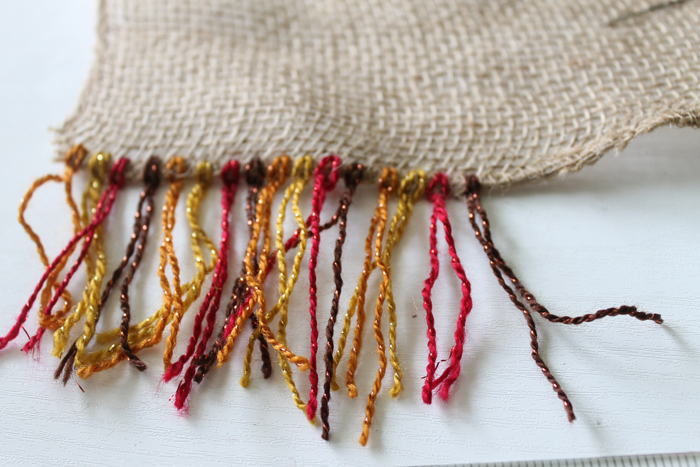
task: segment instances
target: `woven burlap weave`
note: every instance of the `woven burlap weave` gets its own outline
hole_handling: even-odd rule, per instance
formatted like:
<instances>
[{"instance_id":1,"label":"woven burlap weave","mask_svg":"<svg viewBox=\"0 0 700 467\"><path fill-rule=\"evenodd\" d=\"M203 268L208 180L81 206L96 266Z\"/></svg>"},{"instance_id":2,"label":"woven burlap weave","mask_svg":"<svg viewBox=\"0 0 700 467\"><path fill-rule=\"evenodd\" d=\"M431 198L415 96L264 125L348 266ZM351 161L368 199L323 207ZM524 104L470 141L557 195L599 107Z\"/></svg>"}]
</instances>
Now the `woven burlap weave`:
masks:
<instances>
[{"instance_id":1,"label":"woven burlap weave","mask_svg":"<svg viewBox=\"0 0 700 467\"><path fill-rule=\"evenodd\" d=\"M256 154L267 160L280 154L321 156L332 152L367 165L373 173L386 164L402 171L413 168L447 172L454 183L462 183L462 174L474 171L486 185L503 186L577 170L613 148L619 149L636 136L665 124L697 126L700 122L700 2L691 0L624 19L625 15L647 9L660 0L352 0L103 0L100 6L97 57L75 112L56 133L60 152L79 142L93 151L108 151L142 163L151 155L184 155L193 162L206 159L219 164L233 156L246 160Z\"/></svg>"}]
</instances>

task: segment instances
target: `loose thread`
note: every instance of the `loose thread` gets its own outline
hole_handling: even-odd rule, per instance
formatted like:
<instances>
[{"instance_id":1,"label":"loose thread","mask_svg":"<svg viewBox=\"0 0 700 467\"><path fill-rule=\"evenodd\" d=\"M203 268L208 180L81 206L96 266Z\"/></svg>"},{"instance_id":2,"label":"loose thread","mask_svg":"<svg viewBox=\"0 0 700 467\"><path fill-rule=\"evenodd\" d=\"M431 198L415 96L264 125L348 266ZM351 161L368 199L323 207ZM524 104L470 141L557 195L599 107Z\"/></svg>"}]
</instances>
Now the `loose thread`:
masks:
<instances>
[{"instance_id":1,"label":"loose thread","mask_svg":"<svg viewBox=\"0 0 700 467\"><path fill-rule=\"evenodd\" d=\"M478 179L474 174L466 177L467 193L467 203L469 214L469 220L477 239L482 246L489 260L491 268L499 283L508 295L512 302L523 314L530 330L530 336L531 356L544 375L563 404L570 422L574 421L575 417L572 405L566 394L543 360L539 353L538 337L534 320L527 306L520 301L516 293L526 300L530 308L549 321L567 324L579 324L608 316L614 316L619 314L632 316L642 321L651 320L659 324L664 323L660 315L636 311L636 307L630 306L600 310L598 312L577 317L560 317L550 314L521 283L502 258L499 252L493 244L488 217L481 203L480 196L481 187ZM506 275L515 288L515 292L504 279L502 274ZM476 221L477 214L481 219L481 228Z\"/></svg>"},{"instance_id":2,"label":"loose thread","mask_svg":"<svg viewBox=\"0 0 700 467\"><path fill-rule=\"evenodd\" d=\"M123 171L128 160L119 160L113 171L113 180L108 190L103 194L97 207L97 211L91 223L74 236L49 266L44 273L23 308L15 324L5 337L0 338L0 349L3 348L17 336L24 323L31 308L48 277L56 268L68 253L80 240L84 238L83 245L79 254L78 258L56 290L52 298L47 305L45 313L50 314L53 308L87 254L97 228L109 213L116 198L116 193L124 182Z\"/></svg>"},{"instance_id":3,"label":"loose thread","mask_svg":"<svg viewBox=\"0 0 700 467\"><path fill-rule=\"evenodd\" d=\"M381 329L381 323L383 311L383 302L390 278L382 257L382 248L384 233L387 221L388 201L391 194L395 192L397 187L397 175L395 169L384 169L379 179L380 193L378 206L379 210L379 217L374 246L374 258L383 275L383 278L375 310L375 317L373 325L379 360L379 368L376 374L372 389L368 396L362 430L359 442L364 446L367 442L372 421L375 411L375 402L381 389L382 381L386 371L387 361L384 338Z\"/></svg>"},{"instance_id":4,"label":"loose thread","mask_svg":"<svg viewBox=\"0 0 700 467\"><path fill-rule=\"evenodd\" d=\"M449 193L449 189L447 176L442 173L437 173L429 184L427 195L433 206L433 212L430 221L430 258L431 268L429 276L425 281L422 293L423 297L423 304L426 314L429 355L429 362L427 368L427 373L422 391L423 402L430 405L432 401L432 391L440 387L439 396L445 400L449 399L449 389L458 377L461 370L461 359L466 335L465 331L466 319L472 309L471 287L456 251L451 225L445 205L445 201ZM462 295L456 329L454 334L455 342L450 353L450 363L439 378L435 379L437 356L436 334L432 306L432 290L439 274L439 261L437 249L437 224L439 220L443 225L444 231L452 266L460 281Z\"/></svg>"},{"instance_id":5,"label":"loose thread","mask_svg":"<svg viewBox=\"0 0 700 467\"><path fill-rule=\"evenodd\" d=\"M320 247L320 214L328 192L334 189L339 177L339 168L342 162L339 157L331 155L322 159L315 171L314 176L315 180L313 190L311 219L310 228L312 235L312 243L309 262L309 308L311 333L310 354L309 360L310 364L309 376L310 386L309 399L306 412L309 420L314 420L317 408L318 381L317 362L318 339L317 308L318 304L317 293L317 284L316 269Z\"/></svg>"},{"instance_id":6,"label":"loose thread","mask_svg":"<svg viewBox=\"0 0 700 467\"><path fill-rule=\"evenodd\" d=\"M97 306L102 281L106 273L106 259L101 227L97 227L93 236L94 242L85 258L87 281L82 300L78 304L73 312L68 316L60 327L53 334L53 355L60 358L63 354L73 326L78 323L90 306ZM110 188L102 193L103 180L109 170L109 164L112 157L107 153L97 153L91 157L88 163L90 178L81 202L82 224L86 226L90 224L90 214L97 215L101 197L108 193Z\"/></svg>"},{"instance_id":7,"label":"loose thread","mask_svg":"<svg viewBox=\"0 0 700 467\"><path fill-rule=\"evenodd\" d=\"M243 299L249 294L249 289L245 281L246 266L243 260L242 269L233 286L230 298L225 311L225 322L218 334L217 338L206 356L202 358L195 374L194 381L200 383L216 360L216 354L223 344L224 339L225 323L229 321L232 315L240 306ZM265 168L259 158L255 157L244 167L244 176L249 187L246 199L245 209L249 234L249 243L253 233L253 225L255 221L255 212L254 208L258 201L260 188L263 184L265 176ZM269 373L265 373L266 364L272 365L269 361L269 351L266 345L261 347L261 353L263 357L263 373L269 377ZM255 331L257 327L257 321L251 314L251 323ZM267 354L267 363L264 359Z\"/></svg>"},{"instance_id":8,"label":"loose thread","mask_svg":"<svg viewBox=\"0 0 700 467\"><path fill-rule=\"evenodd\" d=\"M324 355L325 370L324 391L321 402L320 414L322 422L322 438L328 441L330 432L329 413L329 404L331 397L331 382L334 369L333 350L334 350L333 335L339 307L339 301L343 286L342 271L342 251L346 236L346 228L348 211L357 187L363 178L364 168L361 164L353 164L346 171L344 175L346 189L341 198L339 209L339 233L335 244L333 268L335 288L332 299L330 315L326 328L326 351Z\"/></svg>"},{"instance_id":9,"label":"loose thread","mask_svg":"<svg viewBox=\"0 0 700 467\"><path fill-rule=\"evenodd\" d=\"M128 341L131 315L129 300L129 287L133 279L135 273L142 259L146 244L154 207L154 195L160 183L160 160L155 157L151 157L147 162L144 174L144 180L146 187L142 196L145 194L147 201L145 214L137 213L137 219L142 216L141 229L139 233L138 244L131 263L121 286L120 305L122 312L122 318L120 328L120 345L123 353L126 357L131 365L141 372L147 368L145 363L138 358L133 351Z\"/></svg>"},{"instance_id":10,"label":"loose thread","mask_svg":"<svg viewBox=\"0 0 700 467\"><path fill-rule=\"evenodd\" d=\"M269 232L272 198L258 204L260 209L256 213L256 219L260 220L259 225L264 226L263 233L263 246L260 258L259 272L254 276L249 255L246 255L246 265L247 272L246 279L252 290L252 299L243 310L244 317L252 311L252 306L257 304L257 316L261 332L267 341L284 359L295 364L301 371L307 371L310 362L305 357L295 354L289 350L284 342L280 342L271 331L267 317L265 298L262 290L267 269L267 260L270 249L271 237ZM273 196L272 190L266 196ZM231 342L231 334L226 346ZM221 358L217 358L221 364ZM238 322L235 327L238 328ZM235 328L232 333L236 332Z\"/></svg>"},{"instance_id":11,"label":"loose thread","mask_svg":"<svg viewBox=\"0 0 700 467\"><path fill-rule=\"evenodd\" d=\"M353 295L349 301L349 305L344 318L344 323L338 341L338 347L334 356L334 360L333 371L331 381L331 388L338 391L339 387L336 381L336 377L338 365L343 354L353 317L357 312L357 318L352 350L350 359L352 363L348 362L348 372L345 377L348 384L349 397L353 398L357 396L357 390L354 384L354 369L357 363L356 360L361 348L362 340L362 332L365 319L364 306L367 283L370 275L376 266L372 259L372 240L377 227L379 217L378 213L379 207L377 207L371 220L368 234L365 243L365 258L362 271Z\"/></svg>"},{"instance_id":12,"label":"loose thread","mask_svg":"<svg viewBox=\"0 0 700 467\"><path fill-rule=\"evenodd\" d=\"M390 329L389 333L391 362L394 369L394 384L391 390L392 397L397 397L403 387L401 383L402 375L396 347L396 317L392 286L390 261L393 249L401 238L412 215L414 203L423 196L425 188L425 173L420 170L409 172L402 180L398 190L399 201L396 212L391 222L384 249L381 255L384 279L384 291L378 298L378 306L381 307L386 299L390 320ZM336 368L343 354L344 347L355 309L361 310L359 299L365 294L356 290L345 317L344 326L338 344L338 348L333 359L333 365L330 376L332 389L337 391L338 387L334 380ZM372 263L372 240L375 236L380 215L377 209L371 223L370 231L365 245L367 253L363 272L358 287L366 287L367 276L378 266L376 261ZM370 416L363 425L363 432L361 442L366 443L374 411L375 392L371 399ZM380 384L384 374L378 374ZM358 311L358 323L360 323L360 316Z\"/></svg>"},{"instance_id":13,"label":"loose thread","mask_svg":"<svg viewBox=\"0 0 700 467\"><path fill-rule=\"evenodd\" d=\"M180 272L179 264L175 255L172 240L172 231L175 224L175 209L183 184L183 175L186 169L184 159L180 157L174 157L166 164L166 174L170 184L162 211L162 227L164 238L160 248L159 266L158 273L163 291L163 304L155 314L136 324L129 327L127 337L129 346L134 354L145 348L155 345L161 340L164 328L173 313L182 313L183 302L179 276ZM112 367L129 356L122 351L121 345L112 345L107 349L100 350L87 355L87 365L78 370L78 375L82 378L86 378L95 373ZM97 342L103 344L120 338L122 330L121 326L113 330L96 336ZM171 294L169 282L165 273L167 262L171 265L173 276L173 289Z\"/></svg>"},{"instance_id":14,"label":"loose thread","mask_svg":"<svg viewBox=\"0 0 700 467\"><path fill-rule=\"evenodd\" d=\"M29 237L34 242L41 261L46 268L50 265L40 238L27 222L24 216L29 203L36 190L48 182L52 181L64 184L66 203L70 209L74 227L73 235L77 234L82 228L82 222L80 213L72 195L72 183L73 175L78 171L83 160L87 154L86 149L80 144L70 149L65 156L66 168L63 175L46 175L33 182L20 203L18 220ZM46 329L54 330L64 322L63 318L70 310L72 306L72 296L66 289L61 296L64 302L63 309L58 311L54 314L45 314L46 307L52 295L52 291L58 287L57 279L75 248L74 246L57 266L53 272L47 277L46 283L40 295L39 318L39 328L35 335L26 343L22 350L26 352L33 352L38 350L41 339Z\"/></svg>"},{"instance_id":15,"label":"loose thread","mask_svg":"<svg viewBox=\"0 0 700 467\"><path fill-rule=\"evenodd\" d=\"M227 279L229 246L230 242L229 221L230 212L237 190L239 174L239 163L235 161L229 161L222 170L221 177L224 183L224 187L222 191L222 217L221 226L222 230L219 259L212 281L212 285L196 318L192 336L188 345L187 352L174 364L166 372L163 378L167 381L179 373L178 364L180 369L188 359L192 357L190 364L186 371L184 376L177 389L175 399L175 406L180 410L184 409L189 394L196 369L204 355L209 340L213 332L216 321L216 315L219 309L222 290ZM207 307L206 325L202 334L201 326ZM202 337L195 351L195 344L201 333Z\"/></svg>"},{"instance_id":16,"label":"loose thread","mask_svg":"<svg viewBox=\"0 0 700 467\"><path fill-rule=\"evenodd\" d=\"M265 320L269 323L278 313L280 317L276 339L282 345L287 347L286 330L289 297L292 293L300 272L301 263L306 250L307 236L306 225L299 206L299 198L304 188L308 183L311 177L313 169L313 160L311 156L304 156L296 161L292 173L293 181L286 189L278 210L276 229L277 262L279 270L279 287L280 296L276 304L266 313ZM287 276L286 248L283 242L284 232L284 223L287 206L290 202L295 219L299 227L299 248L295 256L291 274ZM301 410L306 410L306 403L302 400L294 382L292 370L288 361L282 354L278 352L278 362L282 370L283 377L292 395L295 405ZM244 374L241 380L241 385L247 387L250 375L250 360L252 353L252 345L257 339L257 335L261 335L260 330L256 330L251 336L244 360Z\"/></svg>"},{"instance_id":17,"label":"loose thread","mask_svg":"<svg viewBox=\"0 0 700 467\"><path fill-rule=\"evenodd\" d=\"M240 310L232 316L227 326L225 342L217 354L217 366L221 367L228 358L235 342L243 329L243 323L253 311L256 306L261 310L258 314L259 328L270 345L278 351L282 353L301 368L308 368L308 363L305 359L296 357L278 342L274 338L268 324L265 320L265 299L262 288L268 265L268 257L270 250L271 237L269 229L272 200L279 187L286 181L291 167L291 159L285 155L276 158L268 168L267 174L268 184L261 190L256 210L256 220L253 226L253 233L245 254L246 272L246 281L251 290L249 295ZM257 274L253 264L253 259L261 234L263 238L257 269Z\"/></svg>"}]
</instances>

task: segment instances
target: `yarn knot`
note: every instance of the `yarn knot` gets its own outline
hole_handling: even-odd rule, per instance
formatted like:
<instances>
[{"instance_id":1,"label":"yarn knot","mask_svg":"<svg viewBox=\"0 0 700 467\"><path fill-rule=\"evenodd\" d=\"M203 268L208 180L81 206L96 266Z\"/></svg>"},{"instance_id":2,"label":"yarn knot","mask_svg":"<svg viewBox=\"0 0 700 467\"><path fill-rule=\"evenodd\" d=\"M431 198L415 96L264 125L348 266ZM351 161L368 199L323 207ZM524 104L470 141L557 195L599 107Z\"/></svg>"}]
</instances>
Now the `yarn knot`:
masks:
<instances>
[{"instance_id":1,"label":"yarn knot","mask_svg":"<svg viewBox=\"0 0 700 467\"><path fill-rule=\"evenodd\" d=\"M131 161L127 158L122 157L118 160L116 164L111 168L109 177L110 183L114 185L119 188L122 188L125 184L125 177L124 173L127 166ZM95 170L101 170L99 167Z\"/></svg>"},{"instance_id":2,"label":"yarn knot","mask_svg":"<svg viewBox=\"0 0 700 467\"><path fill-rule=\"evenodd\" d=\"M143 177L143 182L149 189L153 190L159 185L160 181L160 159L156 156L151 156L148 160L144 168Z\"/></svg>"},{"instance_id":3,"label":"yarn knot","mask_svg":"<svg viewBox=\"0 0 700 467\"><path fill-rule=\"evenodd\" d=\"M70 149L66 155L65 160L66 165L70 167L74 172L78 171L83 161L87 154L86 148L83 145L79 144L74 146Z\"/></svg>"},{"instance_id":4,"label":"yarn knot","mask_svg":"<svg viewBox=\"0 0 700 467\"><path fill-rule=\"evenodd\" d=\"M245 175L246 183L251 187L257 188L261 187L264 181L265 175L265 168L261 161L257 156L245 165Z\"/></svg>"},{"instance_id":5,"label":"yarn knot","mask_svg":"<svg viewBox=\"0 0 700 467\"><path fill-rule=\"evenodd\" d=\"M196 177L198 183L204 186L208 186L212 183L214 174L213 173L213 167L211 163L207 161L203 161L198 164L197 169Z\"/></svg>"},{"instance_id":6,"label":"yarn knot","mask_svg":"<svg viewBox=\"0 0 700 467\"><path fill-rule=\"evenodd\" d=\"M225 165L222 169L221 174L221 178L224 184L229 187L233 185L238 181L239 175L239 165L238 161L232 160Z\"/></svg>"},{"instance_id":7,"label":"yarn knot","mask_svg":"<svg viewBox=\"0 0 700 467\"><path fill-rule=\"evenodd\" d=\"M395 191L397 187L398 183L398 177L396 169L384 167L382 170L381 174L379 178L379 185L380 189L385 189L391 192Z\"/></svg>"},{"instance_id":8,"label":"yarn knot","mask_svg":"<svg viewBox=\"0 0 700 467\"><path fill-rule=\"evenodd\" d=\"M291 171L291 158L287 155L281 155L273 161L267 170L267 176L270 184L275 185L282 185Z\"/></svg>"},{"instance_id":9,"label":"yarn knot","mask_svg":"<svg viewBox=\"0 0 700 467\"><path fill-rule=\"evenodd\" d=\"M111 154L107 153L97 153L90 158L88 163L88 167L93 178L100 180L103 180L109 171L109 167L111 160Z\"/></svg>"},{"instance_id":10,"label":"yarn knot","mask_svg":"<svg viewBox=\"0 0 700 467\"><path fill-rule=\"evenodd\" d=\"M339 170L338 170L342 163L341 159L335 155L330 155L323 158L319 163L315 171L316 177L322 177L321 181L322 185L321 186L324 191L330 191L334 189L339 179L340 175Z\"/></svg>"},{"instance_id":11,"label":"yarn knot","mask_svg":"<svg viewBox=\"0 0 700 467\"><path fill-rule=\"evenodd\" d=\"M364 175L365 169L363 165L359 163L355 163L350 165L346 170L344 174L344 179L347 187L356 187L361 181Z\"/></svg>"},{"instance_id":12,"label":"yarn knot","mask_svg":"<svg viewBox=\"0 0 700 467\"><path fill-rule=\"evenodd\" d=\"M170 159L166 165L166 176L167 180L171 183L183 177L185 173L187 167L184 158L179 156L175 156Z\"/></svg>"},{"instance_id":13,"label":"yarn knot","mask_svg":"<svg viewBox=\"0 0 700 467\"><path fill-rule=\"evenodd\" d=\"M430 182L427 189L427 196L432 203L436 197L445 198L449 195L449 182L446 174L442 173L437 173ZM439 190L436 193L436 189Z\"/></svg>"},{"instance_id":14,"label":"yarn knot","mask_svg":"<svg viewBox=\"0 0 700 467\"><path fill-rule=\"evenodd\" d=\"M473 174L465 175L466 189L467 193L472 194L478 194L481 189L481 185L479 180L477 176Z\"/></svg>"}]
</instances>

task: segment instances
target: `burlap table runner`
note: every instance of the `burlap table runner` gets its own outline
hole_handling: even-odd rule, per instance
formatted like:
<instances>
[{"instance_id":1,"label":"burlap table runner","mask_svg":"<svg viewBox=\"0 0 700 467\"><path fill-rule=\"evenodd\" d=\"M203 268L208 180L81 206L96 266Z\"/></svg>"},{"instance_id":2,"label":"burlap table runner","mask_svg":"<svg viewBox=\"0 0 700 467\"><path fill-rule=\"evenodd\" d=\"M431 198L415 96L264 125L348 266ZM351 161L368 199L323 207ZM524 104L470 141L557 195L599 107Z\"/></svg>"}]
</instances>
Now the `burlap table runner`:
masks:
<instances>
[{"instance_id":1,"label":"burlap table runner","mask_svg":"<svg viewBox=\"0 0 700 467\"><path fill-rule=\"evenodd\" d=\"M666 124L697 126L700 121L700 9L696 1L674 2L657 8L659 1L607 0L526 0L522 1L436 0L359 0L355 1L243 0L103 0L100 5L99 38L94 65L75 112L57 131L56 142L61 155L73 144L132 158L135 176L149 156L185 155L193 162L207 159L219 166L231 156L247 160L256 155L267 161L280 154L320 156L335 152L348 161L363 162L375 175L382 166L447 172L453 183L463 185L463 173L476 173L485 185L504 186L578 170L611 149L624 147L632 138Z\"/></svg>"}]
</instances>

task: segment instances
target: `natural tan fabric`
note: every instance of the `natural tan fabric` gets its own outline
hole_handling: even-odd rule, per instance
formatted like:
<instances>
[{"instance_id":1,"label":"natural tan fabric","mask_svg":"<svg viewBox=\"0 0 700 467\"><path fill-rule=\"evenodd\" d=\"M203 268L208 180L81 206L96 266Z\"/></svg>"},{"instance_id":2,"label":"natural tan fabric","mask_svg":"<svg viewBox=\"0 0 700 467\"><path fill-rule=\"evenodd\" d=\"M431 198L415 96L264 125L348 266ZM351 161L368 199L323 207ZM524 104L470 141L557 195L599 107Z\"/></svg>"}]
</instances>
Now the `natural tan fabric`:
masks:
<instances>
[{"instance_id":1,"label":"natural tan fabric","mask_svg":"<svg viewBox=\"0 0 700 467\"><path fill-rule=\"evenodd\" d=\"M619 149L636 136L665 124L696 125L700 123L700 1L691 0L608 25L613 19L647 8L660 0L238 0L105 0L101 1L97 57L75 112L56 133L59 152L77 143L143 162L152 153L166 158L176 154L219 162L232 156L247 159L257 154L268 160L280 154L320 156L335 152L348 160L363 162L375 172L382 166L446 171L455 183L462 183L462 174L475 171L486 185L502 186L580 169L614 147Z\"/></svg>"}]
</instances>

